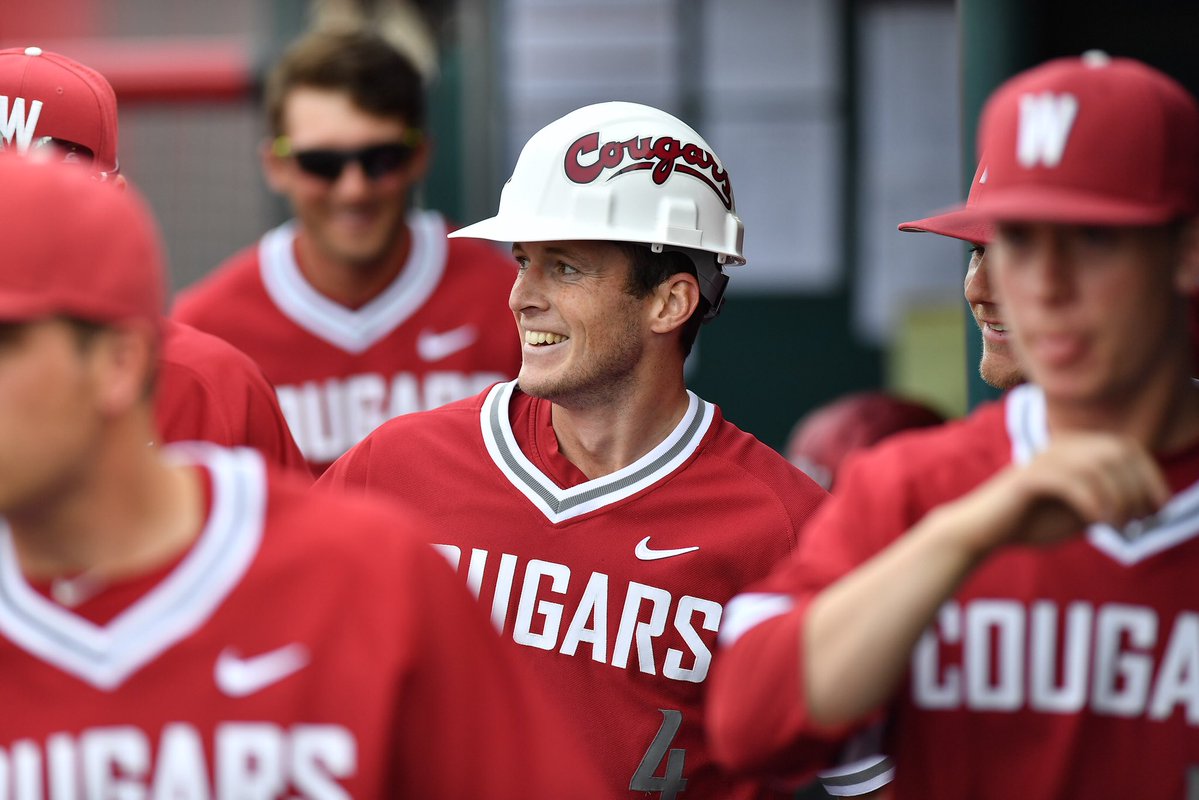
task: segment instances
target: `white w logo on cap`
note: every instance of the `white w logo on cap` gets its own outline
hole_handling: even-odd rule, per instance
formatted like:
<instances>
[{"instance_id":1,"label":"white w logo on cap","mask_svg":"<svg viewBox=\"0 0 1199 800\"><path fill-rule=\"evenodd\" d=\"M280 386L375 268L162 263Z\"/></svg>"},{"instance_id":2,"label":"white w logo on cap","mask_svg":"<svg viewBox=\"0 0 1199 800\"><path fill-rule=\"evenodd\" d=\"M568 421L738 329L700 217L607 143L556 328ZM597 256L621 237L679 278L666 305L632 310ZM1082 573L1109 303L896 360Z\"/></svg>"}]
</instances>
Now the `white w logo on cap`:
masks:
<instances>
[{"instance_id":1,"label":"white w logo on cap","mask_svg":"<svg viewBox=\"0 0 1199 800\"><path fill-rule=\"evenodd\" d=\"M1017 151L1017 157L1020 164L1027 168L1035 167L1040 163L1048 167L1055 167L1060 163L1078 108L1078 102L1075 96L1068 94L1055 95L1049 92L1039 94L1027 94L1020 97L1020 112Z\"/></svg>"},{"instance_id":2,"label":"white w logo on cap","mask_svg":"<svg viewBox=\"0 0 1199 800\"><path fill-rule=\"evenodd\" d=\"M11 114L9 109L10 98L0 94L0 137L6 145L15 145L19 153L27 152L32 142L37 123L43 104L40 100L31 101L29 115L26 115L25 98L17 97L11 98Z\"/></svg>"}]
</instances>

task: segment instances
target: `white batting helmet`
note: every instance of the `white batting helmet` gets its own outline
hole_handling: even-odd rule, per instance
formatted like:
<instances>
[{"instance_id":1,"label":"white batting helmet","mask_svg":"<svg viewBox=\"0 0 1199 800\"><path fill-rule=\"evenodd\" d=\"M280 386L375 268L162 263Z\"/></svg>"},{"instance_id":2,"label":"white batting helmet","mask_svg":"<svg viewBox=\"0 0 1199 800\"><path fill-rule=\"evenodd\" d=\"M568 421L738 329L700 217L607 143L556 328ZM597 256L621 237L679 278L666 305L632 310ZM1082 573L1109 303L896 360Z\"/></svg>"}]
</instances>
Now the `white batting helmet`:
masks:
<instances>
[{"instance_id":1,"label":"white batting helmet","mask_svg":"<svg viewBox=\"0 0 1199 800\"><path fill-rule=\"evenodd\" d=\"M727 280L720 265L743 264L743 225L736 213L729 175L708 144L688 125L659 109L629 102L606 102L580 108L544 127L528 140L502 193L497 214L448 235L508 242L599 240L645 243L657 252L667 249L684 251L696 265L701 292L710 305L706 320L717 315Z\"/></svg>"}]
</instances>

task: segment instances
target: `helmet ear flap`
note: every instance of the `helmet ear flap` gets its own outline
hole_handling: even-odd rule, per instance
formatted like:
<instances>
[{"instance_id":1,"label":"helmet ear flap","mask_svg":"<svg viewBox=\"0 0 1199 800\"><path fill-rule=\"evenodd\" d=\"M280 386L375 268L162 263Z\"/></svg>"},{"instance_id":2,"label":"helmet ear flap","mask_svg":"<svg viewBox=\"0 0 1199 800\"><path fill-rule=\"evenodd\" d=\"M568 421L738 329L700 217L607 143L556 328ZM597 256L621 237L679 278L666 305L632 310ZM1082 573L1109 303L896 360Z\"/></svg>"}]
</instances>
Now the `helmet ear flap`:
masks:
<instances>
[{"instance_id":1,"label":"helmet ear flap","mask_svg":"<svg viewBox=\"0 0 1199 800\"><path fill-rule=\"evenodd\" d=\"M673 251L686 255L694 264L701 295L709 304L701 321L705 324L715 319L722 309L725 291L730 277L723 272L719 259L709 252L692 248L676 247L668 247L658 243L650 244L651 252L658 253Z\"/></svg>"}]
</instances>

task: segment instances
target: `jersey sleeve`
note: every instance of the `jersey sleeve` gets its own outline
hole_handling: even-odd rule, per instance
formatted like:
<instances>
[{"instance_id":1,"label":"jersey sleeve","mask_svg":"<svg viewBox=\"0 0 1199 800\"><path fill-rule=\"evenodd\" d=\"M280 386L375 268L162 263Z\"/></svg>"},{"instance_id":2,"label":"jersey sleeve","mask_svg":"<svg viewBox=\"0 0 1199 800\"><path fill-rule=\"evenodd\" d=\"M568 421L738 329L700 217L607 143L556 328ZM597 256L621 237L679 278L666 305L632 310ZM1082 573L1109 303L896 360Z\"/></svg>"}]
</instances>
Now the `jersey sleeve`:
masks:
<instances>
[{"instance_id":1,"label":"jersey sleeve","mask_svg":"<svg viewBox=\"0 0 1199 800\"><path fill-rule=\"evenodd\" d=\"M310 470L292 436L273 389L259 367L246 355L222 340L178 323L171 323L174 327L164 348L155 403L156 422L163 442L194 440L207 441L227 446L249 446L261 452L270 462L311 478Z\"/></svg>"},{"instance_id":2,"label":"jersey sleeve","mask_svg":"<svg viewBox=\"0 0 1199 800\"><path fill-rule=\"evenodd\" d=\"M901 487L889 458L850 458L845 465L836 491L805 526L795 555L780 564L770 576L730 601L720 633L720 651L709 680L709 734L717 760L730 770L779 776L798 781L833 765L855 726L830 729L818 727L808 716L804 685L803 625L810 602L818 593L876 553L908 527Z\"/></svg>"},{"instance_id":3,"label":"jersey sleeve","mask_svg":"<svg viewBox=\"0 0 1199 800\"><path fill-rule=\"evenodd\" d=\"M561 711L549 702L495 634L472 598L432 548L423 547L404 596L420 599L412 624L416 630L413 662L402 679L397 727L396 764L401 797L510 800L607 797L597 770Z\"/></svg>"}]
</instances>

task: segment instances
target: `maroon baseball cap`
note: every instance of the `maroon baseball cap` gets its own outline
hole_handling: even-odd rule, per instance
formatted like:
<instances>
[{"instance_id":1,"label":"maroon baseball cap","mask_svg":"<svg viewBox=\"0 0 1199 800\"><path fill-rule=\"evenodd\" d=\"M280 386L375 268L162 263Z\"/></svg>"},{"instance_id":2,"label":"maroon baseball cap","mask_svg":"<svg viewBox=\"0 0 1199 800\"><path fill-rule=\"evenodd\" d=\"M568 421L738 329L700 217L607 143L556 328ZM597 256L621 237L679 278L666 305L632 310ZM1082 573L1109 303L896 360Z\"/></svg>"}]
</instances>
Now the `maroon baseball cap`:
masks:
<instances>
[{"instance_id":1,"label":"maroon baseball cap","mask_svg":"<svg viewBox=\"0 0 1199 800\"><path fill-rule=\"evenodd\" d=\"M117 107L115 93L108 81L97 72L67 57L35 47L0 49L0 146L13 147L23 154L45 137L84 146L94 155L93 170L110 174L118 170L117 150L118 136Z\"/></svg>"},{"instance_id":2,"label":"maroon baseball cap","mask_svg":"<svg viewBox=\"0 0 1199 800\"><path fill-rule=\"evenodd\" d=\"M952 207L925 218L899 224L898 230L908 232L928 232L963 240L980 245L987 245L993 237L993 226L990 222L982 221L972 217L967 211L975 206L980 198L986 191L988 176L985 159L978 164L965 205Z\"/></svg>"},{"instance_id":3,"label":"maroon baseball cap","mask_svg":"<svg viewBox=\"0 0 1199 800\"><path fill-rule=\"evenodd\" d=\"M149 319L157 323L165 309L165 267L160 235L147 205L135 189L95 179L89 171L79 165L40 161L0 152L0 241L4 241L4 257L0 259L0 320L12 323L60 315L103 323L132 319Z\"/></svg>"},{"instance_id":4,"label":"maroon baseball cap","mask_svg":"<svg viewBox=\"0 0 1199 800\"><path fill-rule=\"evenodd\" d=\"M979 129L978 152L986 155L986 193L962 210L963 219L983 222L1026 221L1107 225L1156 225L1199 212L1199 109L1194 98L1175 80L1139 61L1092 51L1079 58L1058 58L1014 76L993 93L985 105Z\"/></svg>"}]
</instances>

